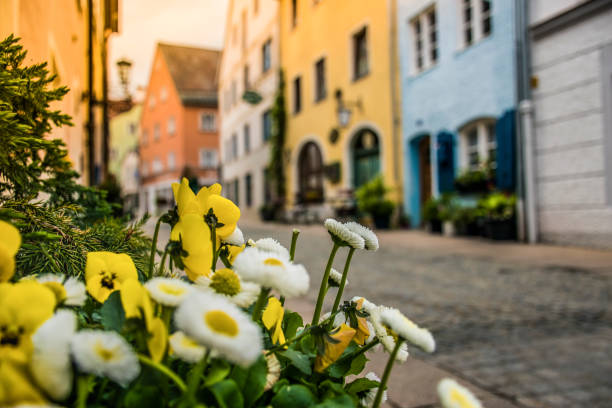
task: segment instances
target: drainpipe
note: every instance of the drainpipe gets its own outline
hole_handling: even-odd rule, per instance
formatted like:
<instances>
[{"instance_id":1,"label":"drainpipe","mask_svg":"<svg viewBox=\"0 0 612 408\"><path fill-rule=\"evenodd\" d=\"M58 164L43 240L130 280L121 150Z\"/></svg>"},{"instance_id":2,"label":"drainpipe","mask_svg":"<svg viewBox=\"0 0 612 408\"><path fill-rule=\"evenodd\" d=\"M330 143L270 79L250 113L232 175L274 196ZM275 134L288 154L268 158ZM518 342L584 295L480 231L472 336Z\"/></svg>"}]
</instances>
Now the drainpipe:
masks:
<instances>
[{"instance_id":1,"label":"drainpipe","mask_svg":"<svg viewBox=\"0 0 612 408\"><path fill-rule=\"evenodd\" d=\"M93 71L93 0L88 0L87 35L87 145L88 153L89 185L92 186L96 184L95 173L95 153L94 116L93 107L94 109Z\"/></svg>"},{"instance_id":2,"label":"drainpipe","mask_svg":"<svg viewBox=\"0 0 612 408\"><path fill-rule=\"evenodd\" d=\"M103 124L102 128L103 132L102 139L102 159L103 171L102 180L106 180L109 175L109 154L110 150L109 146L110 142L109 115L108 82L108 39L109 33L106 29L103 36L102 53L102 65L103 97L102 108Z\"/></svg>"},{"instance_id":3,"label":"drainpipe","mask_svg":"<svg viewBox=\"0 0 612 408\"><path fill-rule=\"evenodd\" d=\"M396 19L397 11L397 0L389 0L388 5L389 17L389 43L390 67L389 71L390 79L390 87L392 123L392 137L393 173L394 178L398 192L398 197L403 198L401 180L399 171L400 155L402 151L399 139L400 114L398 112L398 108L400 104L397 93L398 77L398 71L396 67L398 63L397 56L398 51L397 42L397 23Z\"/></svg>"},{"instance_id":4,"label":"drainpipe","mask_svg":"<svg viewBox=\"0 0 612 408\"><path fill-rule=\"evenodd\" d=\"M523 128L523 149L524 163L525 191L527 242L533 244L537 242L538 235L537 214L537 202L536 191L534 141L535 143L534 112L533 103L527 99L522 101L519 106L520 115Z\"/></svg>"}]
</instances>

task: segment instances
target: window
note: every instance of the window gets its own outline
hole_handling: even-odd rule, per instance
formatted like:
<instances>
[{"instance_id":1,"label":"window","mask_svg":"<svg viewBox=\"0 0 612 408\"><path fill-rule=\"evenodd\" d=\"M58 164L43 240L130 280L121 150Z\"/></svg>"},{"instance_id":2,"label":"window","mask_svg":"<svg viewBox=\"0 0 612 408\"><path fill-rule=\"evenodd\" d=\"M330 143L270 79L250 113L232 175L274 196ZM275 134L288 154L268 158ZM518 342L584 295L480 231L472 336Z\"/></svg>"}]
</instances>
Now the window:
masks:
<instances>
[{"instance_id":1,"label":"window","mask_svg":"<svg viewBox=\"0 0 612 408\"><path fill-rule=\"evenodd\" d=\"M242 11L241 20L242 31L241 33L242 35L241 42L241 46L243 51L246 50L247 46L247 11L246 9Z\"/></svg>"},{"instance_id":2,"label":"window","mask_svg":"<svg viewBox=\"0 0 612 408\"><path fill-rule=\"evenodd\" d=\"M167 125L167 133L171 136L175 134L176 128L175 121L174 117L171 116L168 120Z\"/></svg>"},{"instance_id":3,"label":"window","mask_svg":"<svg viewBox=\"0 0 612 408\"><path fill-rule=\"evenodd\" d=\"M250 127L247 123L246 125L245 123L243 131L244 130L243 136L244 140L243 139L244 147L244 153L246 154L250 152Z\"/></svg>"},{"instance_id":4,"label":"window","mask_svg":"<svg viewBox=\"0 0 612 408\"><path fill-rule=\"evenodd\" d=\"M465 127L461 132L461 167L471 170L477 170L486 162L490 163L491 168L496 169L496 155L497 147L495 129L495 122L492 120L480 120Z\"/></svg>"},{"instance_id":5,"label":"window","mask_svg":"<svg viewBox=\"0 0 612 408\"><path fill-rule=\"evenodd\" d=\"M226 162L230 162L232 160L231 153L231 140L227 140L225 141L224 150L225 160Z\"/></svg>"},{"instance_id":6,"label":"window","mask_svg":"<svg viewBox=\"0 0 612 408\"><path fill-rule=\"evenodd\" d=\"M212 149L201 148L199 151L199 166L204 169L215 168L218 166L218 156L216 150Z\"/></svg>"},{"instance_id":7,"label":"window","mask_svg":"<svg viewBox=\"0 0 612 408\"><path fill-rule=\"evenodd\" d=\"M430 68L438 62L439 56L437 17L435 8L431 8L420 14L411 20L412 32L414 40L414 57L413 61L415 74Z\"/></svg>"},{"instance_id":8,"label":"window","mask_svg":"<svg viewBox=\"0 0 612 408\"><path fill-rule=\"evenodd\" d=\"M159 124L155 124L154 127L154 140L156 141L160 139L160 135L161 131L160 130L160 126Z\"/></svg>"},{"instance_id":9,"label":"window","mask_svg":"<svg viewBox=\"0 0 612 408\"><path fill-rule=\"evenodd\" d=\"M149 99L149 108L150 110L154 109L154 108L156 104L155 96L152 94Z\"/></svg>"},{"instance_id":10,"label":"window","mask_svg":"<svg viewBox=\"0 0 612 408\"><path fill-rule=\"evenodd\" d=\"M233 134L231 140L231 155L232 159L234 159L238 158L238 139L237 134Z\"/></svg>"},{"instance_id":11,"label":"window","mask_svg":"<svg viewBox=\"0 0 612 408\"><path fill-rule=\"evenodd\" d=\"M249 69L248 65L245 65L243 69L243 83L244 91L246 91L250 89L249 76Z\"/></svg>"},{"instance_id":12,"label":"window","mask_svg":"<svg viewBox=\"0 0 612 408\"><path fill-rule=\"evenodd\" d=\"M167 158L167 166L169 170L174 170L176 166L175 152L169 152Z\"/></svg>"},{"instance_id":13,"label":"window","mask_svg":"<svg viewBox=\"0 0 612 408\"><path fill-rule=\"evenodd\" d=\"M234 183L234 200L233 200L237 207L238 206L239 206L239 184L239 179L236 179Z\"/></svg>"},{"instance_id":14,"label":"window","mask_svg":"<svg viewBox=\"0 0 612 408\"><path fill-rule=\"evenodd\" d=\"M365 27L353 35L352 39L353 47L353 80L359 79L367 75L369 71L368 60L367 37L367 27Z\"/></svg>"},{"instance_id":15,"label":"window","mask_svg":"<svg viewBox=\"0 0 612 408\"><path fill-rule=\"evenodd\" d=\"M164 87L162 87L160 91L160 100L161 102L165 102L167 99L167 89Z\"/></svg>"},{"instance_id":16,"label":"window","mask_svg":"<svg viewBox=\"0 0 612 408\"><path fill-rule=\"evenodd\" d=\"M271 138L272 128L272 123L271 110L268 110L263 113L262 118L262 128L263 142L267 141Z\"/></svg>"},{"instance_id":17,"label":"window","mask_svg":"<svg viewBox=\"0 0 612 408\"><path fill-rule=\"evenodd\" d=\"M163 170L163 165L161 161L157 156L156 158L154 158L152 165L152 173L155 174L161 173Z\"/></svg>"},{"instance_id":18,"label":"window","mask_svg":"<svg viewBox=\"0 0 612 408\"><path fill-rule=\"evenodd\" d=\"M263 44L262 49L262 73L264 73L268 71L271 67L271 39L269 39Z\"/></svg>"},{"instance_id":19,"label":"window","mask_svg":"<svg viewBox=\"0 0 612 408\"><path fill-rule=\"evenodd\" d=\"M492 17L491 0L462 0L461 18L462 26L462 32L463 46L467 47L480 40L490 35L492 31Z\"/></svg>"},{"instance_id":20,"label":"window","mask_svg":"<svg viewBox=\"0 0 612 408\"><path fill-rule=\"evenodd\" d=\"M297 11L298 1L296 0L292 0L291 4L291 16L292 26L293 28L296 27L297 23L297 18L298 16Z\"/></svg>"},{"instance_id":21,"label":"window","mask_svg":"<svg viewBox=\"0 0 612 408\"><path fill-rule=\"evenodd\" d=\"M250 173L245 176L245 196L246 206L250 208L252 205L252 178Z\"/></svg>"},{"instance_id":22,"label":"window","mask_svg":"<svg viewBox=\"0 0 612 408\"><path fill-rule=\"evenodd\" d=\"M315 76L316 80L315 85L315 101L317 102L323 100L326 96L326 92L325 69L325 58L321 58L316 62L315 67Z\"/></svg>"},{"instance_id":23,"label":"window","mask_svg":"<svg viewBox=\"0 0 612 408\"><path fill-rule=\"evenodd\" d=\"M293 84L293 113L296 114L300 112L301 110L301 79L299 76L294 79Z\"/></svg>"},{"instance_id":24,"label":"window","mask_svg":"<svg viewBox=\"0 0 612 408\"><path fill-rule=\"evenodd\" d=\"M206 113L201 113L200 118L200 130L206 132L212 132L216 131L216 117L214 113L204 112Z\"/></svg>"},{"instance_id":25,"label":"window","mask_svg":"<svg viewBox=\"0 0 612 408\"><path fill-rule=\"evenodd\" d=\"M147 145L148 143L148 139L149 137L148 132L145 128L142 132L142 140L141 144L143 145Z\"/></svg>"},{"instance_id":26,"label":"window","mask_svg":"<svg viewBox=\"0 0 612 408\"><path fill-rule=\"evenodd\" d=\"M133 122L129 122L127 130L130 135L131 135L135 134L137 130L137 123Z\"/></svg>"},{"instance_id":27,"label":"window","mask_svg":"<svg viewBox=\"0 0 612 408\"><path fill-rule=\"evenodd\" d=\"M231 102L232 106L236 104L237 102L237 85L235 80L233 80L231 86Z\"/></svg>"}]
</instances>

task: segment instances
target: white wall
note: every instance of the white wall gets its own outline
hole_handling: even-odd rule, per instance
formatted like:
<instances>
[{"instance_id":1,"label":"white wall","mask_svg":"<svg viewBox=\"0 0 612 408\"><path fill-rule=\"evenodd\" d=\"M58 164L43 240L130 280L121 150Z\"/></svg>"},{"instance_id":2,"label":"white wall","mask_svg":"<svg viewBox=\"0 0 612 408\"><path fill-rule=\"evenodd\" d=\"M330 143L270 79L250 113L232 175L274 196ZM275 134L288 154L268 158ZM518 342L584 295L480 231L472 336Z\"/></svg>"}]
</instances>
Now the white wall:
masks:
<instances>
[{"instance_id":1,"label":"white wall","mask_svg":"<svg viewBox=\"0 0 612 408\"><path fill-rule=\"evenodd\" d=\"M534 40L532 47L532 74L538 79L538 86L533 91L536 127L536 174L539 226L542 240L562 243L600 247L612 247L612 201L606 189L606 184L612 176L609 171L612 157L606 157L605 149L612 135L606 133L605 121L611 113L604 108L604 93L612 90L605 90L602 80L604 48L612 46L612 8ZM562 0L533 0L531 4L532 24L544 21L582 1Z\"/></svg>"}]
</instances>

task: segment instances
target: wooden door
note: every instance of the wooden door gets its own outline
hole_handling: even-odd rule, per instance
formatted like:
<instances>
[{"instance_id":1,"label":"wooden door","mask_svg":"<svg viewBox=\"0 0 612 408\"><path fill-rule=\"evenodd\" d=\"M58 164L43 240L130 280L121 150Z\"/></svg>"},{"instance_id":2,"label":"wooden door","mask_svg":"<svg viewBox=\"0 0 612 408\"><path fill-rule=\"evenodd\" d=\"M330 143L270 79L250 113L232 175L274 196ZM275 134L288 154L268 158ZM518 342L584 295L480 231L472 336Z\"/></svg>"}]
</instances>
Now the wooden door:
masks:
<instances>
[{"instance_id":1,"label":"wooden door","mask_svg":"<svg viewBox=\"0 0 612 408\"><path fill-rule=\"evenodd\" d=\"M419 143L419 164L420 186L420 198L421 208L423 208L424 203L432 196L431 175L431 166L430 143L430 137L426 136L421 139Z\"/></svg>"}]
</instances>

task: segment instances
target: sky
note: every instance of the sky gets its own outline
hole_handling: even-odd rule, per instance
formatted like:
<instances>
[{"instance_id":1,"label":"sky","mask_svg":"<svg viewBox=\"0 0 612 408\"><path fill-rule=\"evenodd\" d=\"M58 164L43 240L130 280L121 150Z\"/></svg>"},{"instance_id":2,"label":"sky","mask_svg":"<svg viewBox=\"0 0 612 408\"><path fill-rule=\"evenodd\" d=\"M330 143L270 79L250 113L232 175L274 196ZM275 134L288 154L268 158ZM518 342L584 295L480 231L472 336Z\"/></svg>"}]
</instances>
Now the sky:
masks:
<instances>
[{"instance_id":1,"label":"sky","mask_svg":"<svg viewBox=\"0 0 612 408\"><path fill-rule=\"evenodd\" d=\"M126 58L133 62L130 77L130 88L132 95L139 96L136 89L146 87L148 81L156 43L164 42L218 49L223 47L224 29L229 0L127 0L119 2L120 6L119 26L120 32L112 35L109 44L110 92L112 98L119 98L123 95L116 67L117 59Z\"/></svg>"}]
</instances>

